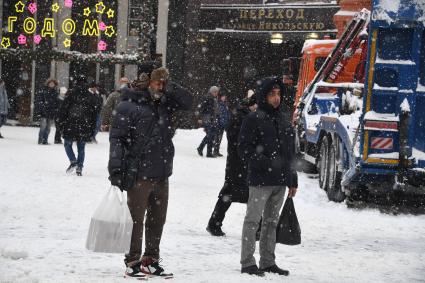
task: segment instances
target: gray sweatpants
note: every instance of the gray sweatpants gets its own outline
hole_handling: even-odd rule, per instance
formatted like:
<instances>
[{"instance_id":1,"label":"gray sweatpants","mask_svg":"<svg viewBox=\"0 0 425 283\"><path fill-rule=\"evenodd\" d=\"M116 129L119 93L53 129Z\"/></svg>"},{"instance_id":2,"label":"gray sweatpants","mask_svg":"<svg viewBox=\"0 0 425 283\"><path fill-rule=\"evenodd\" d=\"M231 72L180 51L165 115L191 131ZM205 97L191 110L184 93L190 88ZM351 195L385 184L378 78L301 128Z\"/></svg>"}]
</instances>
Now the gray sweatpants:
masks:
<instances>
[{"instance_id":1,"label":"gray sweatpants","mask_svg":"<svg viewBox=\"0 0 425 283\"><path fill-rule=\"evenodd\" d=\"M256 241L256 232L261 219L262 218L261 234L260 239L260 268L266 268L275 264L276 229L285 194L286 187L278 186L270 186L266 187L249 187L249 197L246 214L243 225L242 238L241 263L243 267L251 266L256 264L254 256Z\"/></svg>"}]
</instances>

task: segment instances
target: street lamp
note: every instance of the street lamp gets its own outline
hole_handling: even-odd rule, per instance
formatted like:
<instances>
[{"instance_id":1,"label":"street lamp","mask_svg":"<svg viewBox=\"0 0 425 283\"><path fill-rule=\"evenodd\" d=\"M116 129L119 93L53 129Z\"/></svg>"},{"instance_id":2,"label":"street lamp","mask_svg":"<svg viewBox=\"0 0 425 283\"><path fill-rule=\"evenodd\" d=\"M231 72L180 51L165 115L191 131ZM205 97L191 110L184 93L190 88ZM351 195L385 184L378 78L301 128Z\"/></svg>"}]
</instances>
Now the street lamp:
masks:
<instances>
[{"instance_id":1,"label":"street lamp","mask_svg":"<svg viewBox=\"0 0 425 283\"><path fill-rule=\"evenodd\" d=\"M318 39L319 37L318 33L312 32L314 33L310 33L307 35L307 39Z\"/></svg>"},{"instance_id":2,"label":"street lamp","mask_svg":"<svg viewBox=\"0 0 425 283\"><path fill-rule=\"evenodd\" d=\"M270 43L275 44L281 44L283 41L283 34L281 33L273 33L271 34Z\"/></svg>"}]
</instances>

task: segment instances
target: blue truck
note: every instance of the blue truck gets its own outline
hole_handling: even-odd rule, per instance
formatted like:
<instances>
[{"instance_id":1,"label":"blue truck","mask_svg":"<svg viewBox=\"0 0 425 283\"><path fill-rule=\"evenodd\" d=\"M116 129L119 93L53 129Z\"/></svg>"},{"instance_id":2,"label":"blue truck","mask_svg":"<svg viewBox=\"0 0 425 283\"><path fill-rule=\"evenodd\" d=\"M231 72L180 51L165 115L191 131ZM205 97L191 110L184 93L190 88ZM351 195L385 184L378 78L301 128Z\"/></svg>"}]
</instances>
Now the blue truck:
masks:
<instances>
[{"instance_id":1,"label":"blue truck","mask_svg":"<svg viewBox=\"0 0 425 283\"><path fill-rule=\"evenodd\" d=\"M386 195L401 191L412 196L425 195L425 0L373 0L372 11L363 10L353 19L312 82L307 86L297 107L295 122L297 130L297 151L302 158L317 168L320 187L325 190L330 201L342 202L346 197L355 200L371 195ZM352 80L345 82L338 81L338 75L350 59L355 57L364 59L359 61L357 73Z\"/></svg>"}]
</instances>

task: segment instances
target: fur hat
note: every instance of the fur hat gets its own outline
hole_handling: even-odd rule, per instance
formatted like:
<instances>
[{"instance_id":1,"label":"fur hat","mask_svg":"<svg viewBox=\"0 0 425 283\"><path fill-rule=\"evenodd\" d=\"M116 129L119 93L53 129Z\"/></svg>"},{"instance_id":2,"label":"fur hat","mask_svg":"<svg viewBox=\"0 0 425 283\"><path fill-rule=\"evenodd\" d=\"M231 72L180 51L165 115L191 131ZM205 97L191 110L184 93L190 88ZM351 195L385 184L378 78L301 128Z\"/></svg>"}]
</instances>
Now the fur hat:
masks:
<instances>
[{"instance_id":1,"label":"fur hat","mask_svg":"<svg viewBox=\"0 0 425 283\"><path fill-rule=\"evenodd\" d=\"M163 67L161 67L152 71L151 75L150 76L150 80L153 81L168 81L169 77L169 73L167 69Z\"/></svg>"}]
</instances>

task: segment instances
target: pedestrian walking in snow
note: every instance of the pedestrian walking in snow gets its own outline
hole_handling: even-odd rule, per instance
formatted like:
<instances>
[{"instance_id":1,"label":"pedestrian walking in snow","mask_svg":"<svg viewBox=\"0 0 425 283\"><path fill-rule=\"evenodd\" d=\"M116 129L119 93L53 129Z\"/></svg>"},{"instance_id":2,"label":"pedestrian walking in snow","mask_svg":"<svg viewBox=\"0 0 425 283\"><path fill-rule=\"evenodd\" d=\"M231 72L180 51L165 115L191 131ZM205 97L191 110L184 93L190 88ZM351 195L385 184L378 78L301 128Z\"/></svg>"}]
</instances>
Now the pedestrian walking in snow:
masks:
<instances>
[{"instance_id":1,"label":"pedestrian walking in snow","mask_svg":"<svg viewBox=\"0 0 425 283\"><path fill-rule=\"evenodd\" d=\"M38 140L38 144L48 145L48 137L50 132L51 126L54 121L56 114L57 116L58 102L58 97L59 93L57 88L58 84L57 80L53 79L48 79L46 82L44 87L40 90L38 99L40 104L40 115L41 113L40 127Z\"/></svg>"},{"instance_id":2,"label":"pedestrian walking in snow","mask_svg":"<svg viewBox=\"0 0 425 283\"><path fill-rule=\"evenodd\" d=\"M219 113L218 102L219 88L216 86L212 86L209 91L207 96L204 101L200 105L200 113L202 120L202 125L206 134L201 143L197 149L199 155L203 157L203 150L206 144L207 148L207 152L206 157L212 158L216 156L213 155L213 150L214 144L218 130L218 125Z\"/></svg>"},{"instance_id":3,"label":"pedestrian walking in snow","mask_svg":"<svg viewBox=\"0 0 425 283\"><path fill-rule=\"evenodd\" d=\"M283 203L286 186L288 187L288 197L295 197L298 185L294 161L295 150L294 131L289 120L284 118L280 109L281 97L284 87L282 81L276 78L267 78L262 81L257 93L258 110L248 115L243 122L239 136L239 143L238 152L242 159L247 160L248 164L248 174L249 196L242 234L241 265L241 272L256 275L263 276L265 271L289 276L289 271L279 268L275 262L276 229L281 208ZM254 257L257 227L263 216L260 239L260 259L258 268Z\"/></svg>"},{"instance_id":4,"label":"pedestrian walking in snow","mask_svg":"<svg viewBox=\"0 0 425 283\"><path fill-rule=\"evenodd\" d=\"M62 106L64 100L66 96L68 91L66 87L60 87L58 98L58 103L57 112L55 118L55 129L56 127L54 142L56 144L62 144L62 130L59 124L59 118L60 110Z\"/></svg>"},{"instance_id":5,"label":"pedestrian walking in snow","mask_svg":"<svg viewBox=\"0 0 425 283\"><path fill-rule=\"evenodd\" d=\"M89 87L89 91L95 98L97 103L96 104L96 124L91 141L92 142L97 143L96 137L101 127L101 112L103 105L103 99L100 93L100 87L96 84L92 84L90 88Z\"/></svg>"},{"instance_id":6,"label":"pedestrian walking in snow","mask_svg":"<svg viewBox=\"0 0 425 283\"><path fill-rule=\"evenodd\" d=\"M0 129L6 123L7 119L7 117L10 106L8 99L8 97L4 80L0 78ZM4 138L3 137L0 131L0 138Z\"/></svg>"},{"instance_id":7,"label":"pedestrian walking in snow","mask_svg":"<svg viewBox=\"0 0 425 283\"><path fill-rule=\"evenodd\" d=\"M255 111L257 106L255 96L251 96L243 100L233 112L230 118L229 124L227 128L227 138L228 142L227 151L227 156L225 176L225 182L220 192L213 212L208 222L207 231L214 236L224 236L225 234L221 228L225 215L231 204L233 202L247 203L249 194L247 179L247 174L248 168L247 163L239 157L237 150L238 142L238 138L242 122L249 113Z\"/></svg>"},{"instance_id":8,"label":"pedestrian walking in snow","mask_svg":"<svg viewBox=\"0 0 425 283\"><path fill-rule=\"evenodd\" d=\"M168 179L172 174L173 169L174 147L172 140L175 132L171 124L173 113L178 110L190 110L193 98L188 91L181 87L168 81L168 70L164 68L159 68L152 71L148 88L141 87L136 89L123 90L122 102L115 108L116 114L113 118L110 133L110 155L108 167L110 176L111 184L127 190L128 205L133 221L133 228L129 253L125 255L126 272L128 276L137 277L144 273L162 276L170 276L160 264L160 243L167 213L169 184ZM142 256L142 246L143 228L145 228L145 250ZM145 214L146 212L146 223L144 226Z\"/></svg>"},{"instance_id":9,"label":"pedestrian walking in snow","mask_svg":"<svg viewBox=\"0 0 425 283\"><path fill-rule=\"evenodd\" d=\"M58 121L63 133L65 151L68 157L70 164L66 171L68 173L72 173L75 169L78 176L82 176L82 170L84 166L85 152L85 143L91 141L96 124L96 118L98 103L97 99L93 94L96 90L93 86L88 88L87 79L83 76L77 78L75 87L71 89L69 94L65 99L59 113ZM78 156L76 157L72 147L75 141L77 145Z\"/></svg>"},{"instance_id":10,"label":"pedestrian walking in snow","mask_svg":"<svg viewBox=\"0 0 425 283\"><path fill-rule=\"evenodd\" d=\"M109 95L102 109L101 114L101 123L102 121L101 130L104 131L108 131L110 127L112 120L113 112L116 106L120 103L122 94L122 90L125 88L128 88L129 81L127 77L122 77L119 81L119 88L115 90L110 94Z\"/></svg>"},{"instance_id":11,"label":"pedestrian walking in snow","mask_svg":"<svg viewBox=\"0 0 425 283\"><path fill-rule=\"evenodd\" d=\"M218 126L217 133L215 139L213 154L214 155L220 157L224 156L220 153L220 147L222 139L224 132L228 126L230 118L230 112L229 108L227 104L227 99L225 94L223 93L219 93L218 106L219 113Z\"/></svg>"}]
</instances>

